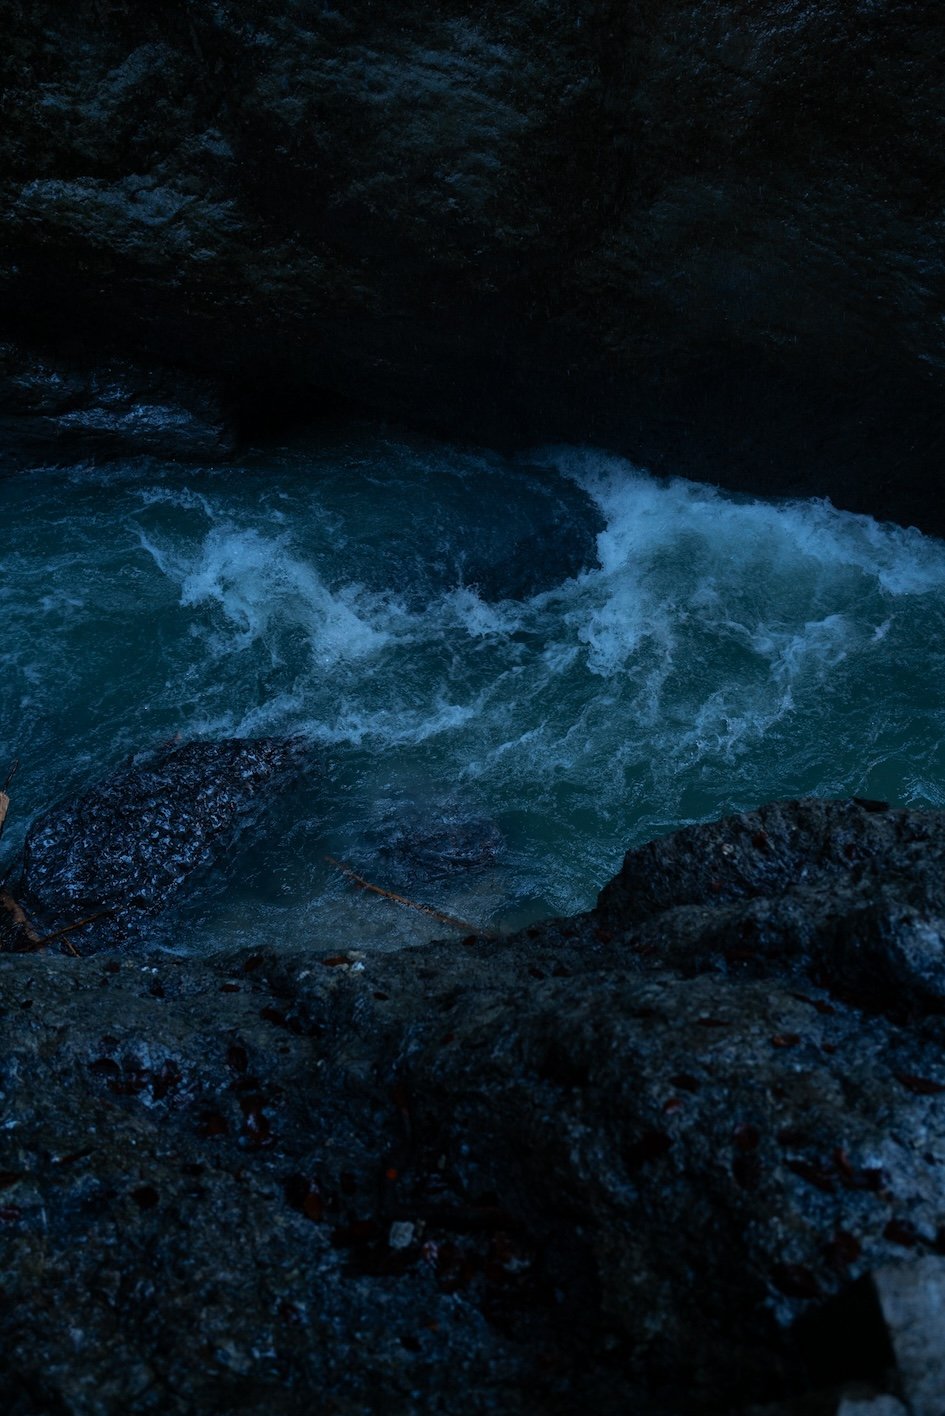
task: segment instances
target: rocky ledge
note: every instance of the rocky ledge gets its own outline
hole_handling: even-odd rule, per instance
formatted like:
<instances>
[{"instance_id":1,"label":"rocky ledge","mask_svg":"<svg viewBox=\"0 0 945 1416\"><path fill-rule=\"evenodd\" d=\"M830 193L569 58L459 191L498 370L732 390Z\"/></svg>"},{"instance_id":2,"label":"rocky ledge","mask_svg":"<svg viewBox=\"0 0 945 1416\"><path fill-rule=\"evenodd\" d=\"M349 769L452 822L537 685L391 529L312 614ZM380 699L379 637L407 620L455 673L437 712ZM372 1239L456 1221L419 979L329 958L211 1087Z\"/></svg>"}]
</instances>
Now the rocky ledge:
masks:
<instances>
[{"instance_id":1,"label":"rocky ledge","mask_svg":"<svg viewBox=\"0 0 945 1416\"><path fill-rule=\"evenodd\" d=\"M945 814L890 810L879 802L779 802L633 850L592 911L502 939L471 936L383 955L313 954L261 932L255 953L193 960L143 949L72 958L49 953L0 956L0 1222L3 1236L2 1405L9 1413L264 1412L325 1412L641 1412L658 1416L742 1412L940 1415L945 1260Z\"/></svg>"}]
</instances>

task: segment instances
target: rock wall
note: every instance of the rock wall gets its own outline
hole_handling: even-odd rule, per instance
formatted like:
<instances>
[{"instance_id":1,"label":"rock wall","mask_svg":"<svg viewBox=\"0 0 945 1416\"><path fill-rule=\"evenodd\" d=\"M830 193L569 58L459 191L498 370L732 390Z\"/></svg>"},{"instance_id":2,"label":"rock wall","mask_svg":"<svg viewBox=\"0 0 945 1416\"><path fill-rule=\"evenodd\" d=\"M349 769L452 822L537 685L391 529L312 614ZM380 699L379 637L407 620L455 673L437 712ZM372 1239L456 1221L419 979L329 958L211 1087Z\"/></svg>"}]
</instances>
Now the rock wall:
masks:
<instances>
[{"instance_id":1,"label":"rock wall","mask_svg":"<svg viewBox=\"0 0 945 1416\"><path fill-rule=\"evenodd\" d=\"M304 0L170 0L158 7L141 0L1 0L0 309L10 338L84 367L120 357L210 378L243 434L350 403L482 441L598 440L654 466L761 491L827 492L844 504L943 529L939 491L945 276L941 253L945 152L942 142L945 26L924 0L649 0L629 7L604 0L520 0L514 6L357 1L338 9Z\"/></svg>"}]
</instances>

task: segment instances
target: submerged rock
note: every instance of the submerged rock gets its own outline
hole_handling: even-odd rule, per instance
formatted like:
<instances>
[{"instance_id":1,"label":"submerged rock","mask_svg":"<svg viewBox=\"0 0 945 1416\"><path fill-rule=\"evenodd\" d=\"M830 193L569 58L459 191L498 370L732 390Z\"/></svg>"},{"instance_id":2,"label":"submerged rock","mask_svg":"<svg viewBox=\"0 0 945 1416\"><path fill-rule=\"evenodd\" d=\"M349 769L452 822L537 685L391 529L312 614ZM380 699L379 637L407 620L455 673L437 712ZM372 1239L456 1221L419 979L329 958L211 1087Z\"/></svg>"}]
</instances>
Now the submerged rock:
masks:
<instances>
[{"instance_id":1,"label":"submerged rock","mask_svg":"<svg viewBox=\"0 0 945 1416\"><path fill-rule=\"evenodd\" d=\"M86 951L142 934L151 920L172 902L189 876L232 841L235 831L261 799L279 788L300 765L304 753L299 741L274 739L231 739L214 742L173 743L132 761L130 765L77 798L53 807L33 824L26 838L19 896L31 914L57 928L102 911L108 914L82 936Z\"/></svg>"},{"instance_id":2,"label":"submerged rock","mask_svg":"<svg viewBox=\"0 0 945 1416\"><path fill-rule=\"evenodd\" d=\"M0 1209L6 1242L0 1395L12 1412L229 1409L306 1413L315 1390L326 1411L640 1413L650 1416L710 1416L821 1391L809 1409L835 1412L846 1392L921 1392L913 1309L931 1333L939 1318L921 1298L942 1267L921 1267L945 1235L945 1086L943 1008L927 978L945 943L934 923L942 892L945 813L873 810L874 803L789 802L682 832L632 852L594 911L503 939L469 938L379 954L274 951L262 927L254 954L207 960L0 958L0 1008L6 1039L0 1066ZM924 920L921 969L911 961L917 918ZM746 943L739 923L750 916L761 932ZM874 969L883 988L862 987Z\"/></svg>"},{"instance_id":3,"label":"submerged rock","mask_svg":"<svg viewBox=\"0 0 945 1416\"><path fill-rule=\"evenodd\" d=\"M599 565L597 539L606 526L602 513L586 492L569 478L534 475L532 485L536 493L529 504L527 517L510 518L506 526L493 528L487 547L464 548L459 563L463 584L474 588L487 602L508 599L525 600ZM526 476L526 469L518 470L513 461L508 468L509 477Z\"/></svg>"},{"instance_id":4,"label":"submerged rock","mask_svg":"<svg viewBox=\"0 0 945 1416\"><path fill-rule=\"evenodd\" d=\"M494 864L504 844L500 830L493 821L456 812L400 823L395 833L380 846L380 852L394 867L400 877L407 881L430 882L447 879L455 875L482 869Z\"/></svg>"}]
</instances>

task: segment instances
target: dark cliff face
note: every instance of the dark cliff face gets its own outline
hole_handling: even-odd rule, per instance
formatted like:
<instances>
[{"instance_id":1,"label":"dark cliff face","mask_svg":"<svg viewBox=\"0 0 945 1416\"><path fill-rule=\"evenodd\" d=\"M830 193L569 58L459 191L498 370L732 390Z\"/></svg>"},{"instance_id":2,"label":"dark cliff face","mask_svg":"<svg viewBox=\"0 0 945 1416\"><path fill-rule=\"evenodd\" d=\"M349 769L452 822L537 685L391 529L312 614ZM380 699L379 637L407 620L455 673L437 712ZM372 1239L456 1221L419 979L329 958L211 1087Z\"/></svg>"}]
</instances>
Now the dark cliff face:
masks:
<instances>
[{"instance_id":1,"label":"dark cliff face","mask_svg":"<svg viewBox=\"0 0 945 1416\"><path fill-rule=\"evenodd\" d=\"M0 303L11 337L83 366L125 356L213 379L244 429L349 401L387 414L496 442L563 437L609 443L654 466L764 491L825 491L844 504L943 528L937 485L945 339L941 245L944 32L934 8L922 2L655 0L634 7L595 0L513 5L276 3L88 0L66 7L39 0L3 1L3 122L0 131Z\"/></svg>"}]
</instances>

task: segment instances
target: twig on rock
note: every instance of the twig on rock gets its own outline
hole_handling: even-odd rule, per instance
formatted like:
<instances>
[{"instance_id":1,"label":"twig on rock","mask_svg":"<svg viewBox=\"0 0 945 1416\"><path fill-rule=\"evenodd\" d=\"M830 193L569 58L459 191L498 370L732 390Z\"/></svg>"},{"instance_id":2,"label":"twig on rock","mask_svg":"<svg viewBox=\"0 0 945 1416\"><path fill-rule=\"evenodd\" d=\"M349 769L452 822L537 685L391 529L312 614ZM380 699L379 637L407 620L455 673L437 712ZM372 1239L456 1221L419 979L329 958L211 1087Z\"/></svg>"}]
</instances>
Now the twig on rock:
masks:
<instances>
[{"instance_id":1,"label":"twig on rock","mask_svg":"<svg viewBox=\"0 0 945 1416\"><path fill-rule=\"evenodd\" d=\"M334 867L338 869L359 888L428 915L440 922L462 931L468 935L485 933L479 927L438 910L433 907L417 902L379 886L369 883L349 866L330 856L326 856L325 860Z\"/></svg>"},{"instance_id":2,"label":"twig on rock","mask_svg":"<svg viewBox=\"0 0 945 1416\"><path fill-rule=\"evenodd\" d=\"M22 908L12 895L4 890L0 890L0 908L6 911L12 918L13 926L25 941L24 947L6 951L17 953L38 953L51 943L61 939L75 931L113 912L111 909L104 910L56 930L44 936L40 936ZM81 957L80 953L68 939L64 945L65 950L74 957Z\"/></svg>"},{"instance_id":3,"label":"twig on rock","mask_svg":"<svg viewBox=\"0 0 945 1416\"><path fill-rule=\"evenodd\" d=\"M109 908L93 914L40 938L36 941L38 946L42 947L110 914L114 913L113 909ZM79 957L78 953L70 943L66 946L74 956Z\"/></svg>"}]
</instances>

